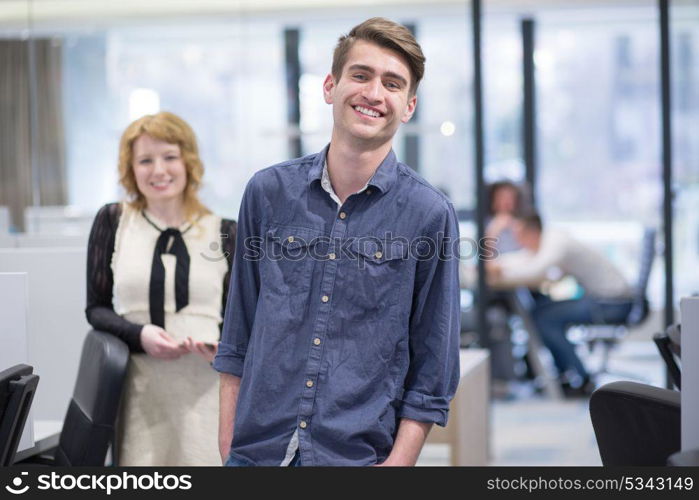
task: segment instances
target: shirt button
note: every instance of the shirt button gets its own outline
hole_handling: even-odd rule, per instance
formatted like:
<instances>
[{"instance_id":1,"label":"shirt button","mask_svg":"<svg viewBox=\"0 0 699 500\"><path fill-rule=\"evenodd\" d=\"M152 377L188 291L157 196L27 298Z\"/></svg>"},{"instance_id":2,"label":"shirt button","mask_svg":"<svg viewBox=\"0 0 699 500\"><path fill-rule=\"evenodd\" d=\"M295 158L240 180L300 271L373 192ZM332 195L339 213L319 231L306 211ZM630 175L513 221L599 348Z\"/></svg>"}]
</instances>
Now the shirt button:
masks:
<instances>
[{"instance_id":1,"label":"shirt button","mask_svg":"<svg viewBox=\"0 0 699 500\"><path fill-rule=\"evenodd\" d=\"M314 345L318 346L319 345L321 344L321 339L319 338L315 338L313 341Z\"/></svg>"},{"instance_id":2,"label":"shirt button","mask_svg":"<svg viewBox=\"0 0 699 500\"><path fill-rule=\"evenodd\" d=\"M373 192L369 189L367 189L366 192L367 195L369 195Z\"/></svg>"},{"instance_id":3,"label":"shirt button","mask_svg":"<svg viewBox=\"0 0 699 500\"><path fill-rule=\"evenodd\" d=\"M323 295L321 299L323 303L327 303L329 301L329 297L327 295Z\"/></svg>"},{"instance_id":4,"label":"shirt button","mask_svg":"<svg viewBox=\"0 0 699 500\"><path fill-rule=\"evenodd\" d=\"M381 251L377 251L375 255L376 260L377 259L381 259L383 255Z\"/></svg>"},{"instance_id":5,"label":"shirt button","mask_svg":"<svg viewBox=\"0 0 699 500\"><path fill-rule=\"evenodd\" d=\"M305 421L301 421L299 425L301 427L299 428L305 429L307 427L307 423Z\"/></svg>"},{"instance_id":6,"label":"shirt button","mask_svg":"<svg viewBox=\"0 0 699 500\"><path fill-rule=\"evenodd\" d=\"M289 236L287 240L288 240L289 243L293 243L294 241L294 236Z\"/></svg>"},{"instance_id":7,"label":"shirt button","mask_svg":"<svg viewBox=\"0 0 699 500\"><path fill-rule=\"evenodd\" d=\"M308 380L307 382L306 380L306 386L309 388L313 387L313 385L314 385L312 380Z\"/></svg>"},{"instance_id":8,"label":"shirt button","mask_svg":"<svg viewBox=\"0 0 699 500\"><path fill-rule=\"evenodd\" d=\"M347 216L345 212L340 212L339 217L344 220Z\"/></svg>"},{"instance_id":9,"label":"shirt button","mask_svg":"<svg viewBox=\"0 0 699 500\"><path fill-rule=\"evenodd\" d=\"M335 260L336 258L336 254L334 253L330 253L328 256L329 259L331 260Z\"/></svg>"}]
</instances>

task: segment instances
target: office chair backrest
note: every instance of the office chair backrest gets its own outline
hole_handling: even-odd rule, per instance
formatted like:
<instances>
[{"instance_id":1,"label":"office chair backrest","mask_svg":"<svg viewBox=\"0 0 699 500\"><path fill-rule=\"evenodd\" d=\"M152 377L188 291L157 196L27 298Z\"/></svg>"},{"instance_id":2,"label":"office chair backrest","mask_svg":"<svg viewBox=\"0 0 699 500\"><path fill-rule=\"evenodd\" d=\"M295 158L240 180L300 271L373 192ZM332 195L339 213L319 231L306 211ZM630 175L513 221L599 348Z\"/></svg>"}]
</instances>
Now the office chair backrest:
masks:
<instances>
[{"instance_id":1,"label":"office chair backrest","mask_svg":"<svg viewBox=\"0 0 699 500\"><path fill-rule=\"evenodd\" d=\"M68 408L55 457L55 465L89 466L104 466L109 445L114 445L115 431L121 396L129 358L129 351L125 343L113 335L92 330L87 334L83 346L78 374L73 395Z\"/></svg>"},{"instance_id":2,"label":"office chair backrest","mask_svg":"<svg viewBox=\"0 0 699 500\"><path fill-rule=\"evenodd\" d=\"M657 333L653 336L653 340L665 364L671 379L678 390L681 390L681 371L679 361L681 354L681 347L680 340L681 324L673 324L668 327L664 333Z\"/></svg>"},{"instance_id":3,"label":"office chair backrest","mask_svg":"<svg viewBox=\"0 0 699 500\"><path fill-rule=\"evenodd\" d=\"M669 346L673 353L680 357L681 357L681 323L676 323L667 327L666 332L669 342Z\"/></svg>"},{"instance_id":4,"label":"office chair backrest","mask_svg":"<svg viewBox=\"0 0 699 500\"><path fill-rule=\"evenodd\" d=\"M641 259L638 278L634 291L633 304L626 321L630 325L635 325L644 320L648 313L648 302L646 297L646 293L651 270L655 255L655 246L656 228L645 228L642 242Z\"/></svg>"},{"instance_id":5,"label":"office chair backrest","mask_svg":"<svg viewBox=\"0 0 699 500\"><path fill-rule=\"evenodd\" d=\"M590 414L602 462L606 466L661 466L666 465L668 457L680 449L680 392L632 382L614 382L603 386L593 393L590 400Z\"/></svg>"},{"instance_id":6,"label":"office chair backrest","mask_svg":"<svg viewBox=\"0 0 699 500\"><path fill-rule=\"evenodd\" d=\"M13 464L16 452L39 380L38 376L32 374L33 368L27 365L19 364L0 372L0 466L8 466Z\"/></svg>"}]
</instances>

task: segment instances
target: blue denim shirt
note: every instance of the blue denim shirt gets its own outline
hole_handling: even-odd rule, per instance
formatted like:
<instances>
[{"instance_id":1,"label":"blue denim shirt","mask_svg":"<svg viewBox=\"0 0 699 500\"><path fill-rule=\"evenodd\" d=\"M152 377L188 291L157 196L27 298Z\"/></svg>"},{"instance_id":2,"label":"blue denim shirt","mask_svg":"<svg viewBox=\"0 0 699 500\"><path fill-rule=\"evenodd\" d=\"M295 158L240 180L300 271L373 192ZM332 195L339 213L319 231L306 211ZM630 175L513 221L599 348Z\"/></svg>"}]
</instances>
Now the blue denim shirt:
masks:
<instances>
[{"instance_id":1,"label":"blue denim shirt","mask_svg":"<svg viewBox=\"0 0 699 500\"><path fill-rule=\"evenodd\" d=\"M446 425L449 403L455 392L459 375L458 225L453 207L445 196L396 159L393 151L384 159L364 191L348 197L340 209L320 184L327 148L320 153L276 165L256 173L246 188L239 215L235 258L221 342L214 364L216 370L241 377L231 454L256 465L280 465L293 435L298 430L300 459L306 465L370 465L385 460L392 448L400 417Z\"/></svg>"}]
</instances>

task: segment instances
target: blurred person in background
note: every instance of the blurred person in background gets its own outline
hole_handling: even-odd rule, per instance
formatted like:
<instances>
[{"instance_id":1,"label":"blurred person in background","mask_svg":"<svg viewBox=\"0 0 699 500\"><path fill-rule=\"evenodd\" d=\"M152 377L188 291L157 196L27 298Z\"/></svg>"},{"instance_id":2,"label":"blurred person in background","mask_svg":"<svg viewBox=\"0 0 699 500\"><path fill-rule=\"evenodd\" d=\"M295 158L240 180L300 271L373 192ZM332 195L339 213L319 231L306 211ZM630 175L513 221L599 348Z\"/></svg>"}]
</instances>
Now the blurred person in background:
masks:
<instances>
[{"instance_id":1,"label":"blurred person in background","mask_svg":"<svg viewBox=\"0 0 699 500\"><path fill-rule=\"evenodd\" d=\"M219 340L236 234L236 222L213 215L202 203L197 196L204 171L199 155L195 134L184 120L168 111L142 117L129 125L121 137L118 164L120 183L126 192L128 200L103 206L95 218L89 239L87 257L87 320L94 328L117 336L128 345L131 354L120 418L119 465L165 466L218 465L219 459L216 437L218 409L218 376L210 366Z\"/></svg>"},{"instance_id":2,"label":"blurred person in background","mask_svg":"<svg viewBox=\"0 0 699 500\"><path fill-rule=\"evenodd\" d=\"M490 350L491 362L492 391L494 397L505 398L512 396L510 382L516 378L510 324L511 310L509 292L492 290L489 292L485 318L488 330L487 346ZM487 211L485 237L493 241L488 245L500 254L515 251L521 248L515 237L514 230L514 220L525 208L531 205L528 188L507 180L502 180L486 186L487 198ZM460 268L461 287L473 289L476 285L477 269L462 262ZM476 308L471 308L462 312L462 329L476 331Z\"/></svg>"},{"instance_id":3,"label":"blurred person in background","mask_svg":"<svg viewBox=\"0 0 699 500\"><path fill-rule=\"evenodd\" d=\"M504 180L487 185L488 201L488 215L486 222L485 237L497 240L496 247L499 253L504 253L520 249L520 247L514 235L513 225L515 217L529 208L530 204L527 186L520 186L508 180Z\"/></svg>"},{"instance_id":4,"label":"blurred person in background","mask_svg":"<svg viewBox=\"0 0 699 500\"><path fill-rule=\"evenodd\" d=\"M575 299L555 301L544 295L536 294L536 305L532 315L538 332L544 345L550 350L559 375L564 394L571 396L588 395L595 387L587 370L575 351L575 347L567 338L566 331L569 326L576 324L600 324L623 321L628 315L632 306L633 290L620 271L604 256L560 230L543 228L540 216L534 212L517 217L513 226L516 239L523 250L505 254L494 260L486 263L489 285L498 288L512 288L520 286L537 289L547 282L571 275L584 290L584 296Z\"/></svg>"}]
</instances>

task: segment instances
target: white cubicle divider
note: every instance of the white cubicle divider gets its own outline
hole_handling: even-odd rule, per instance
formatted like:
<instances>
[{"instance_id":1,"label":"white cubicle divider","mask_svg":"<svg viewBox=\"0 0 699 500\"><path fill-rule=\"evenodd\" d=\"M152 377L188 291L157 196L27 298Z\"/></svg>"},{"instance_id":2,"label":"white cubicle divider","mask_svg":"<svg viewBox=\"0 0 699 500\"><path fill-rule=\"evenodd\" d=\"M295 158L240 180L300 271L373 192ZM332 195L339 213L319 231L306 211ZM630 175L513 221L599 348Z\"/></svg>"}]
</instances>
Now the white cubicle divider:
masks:
<instances>
[{"instance_id":1,"label":"white cubicle divider","mask_svg":"<svg viewBox=\"0 0 699 500\"><path fill-rule=\"evenodd\" d=\"M2 323L2 328L0 336L0 371L21 363L28 364L27 348L27 326L28 306L27 273L0 273L0 316ZM30 409L19 445L20 450L34 445L33 428L33 413ZM43 380L40 378L40 387Z\"/></svg>"},{"instance_id":2,"label":"white cubicle divider","mask_svg":"<svg viewBox=\"0 0 699 500\"><path fill-rule=\"evenodd\" d=\"M87 248L89 233L67 235L63 234L29 233L20 233L15 235L14 234L15 246L17 248Z\"/></svg>"},{"instance_id":3,"label":"white cubicle divider","mask_svg":"<svg viewBox=\"0 0 699 500\"><path fill-rule=\"evenodd\" d=\"M12 249L0 249L0 272L24 272L28 274L28 362L41 378L33 405L35 420L63 420L76 379L83 339L90 328L85 318L86 252L85 248L16 248Z\"/></svg>"},{"instance_id":4,"label":"white cubicle divider","mask_svg":"<svg viewBox=\"0 0 699 500\"><path fill-rule=\"evenodd\" d=\"M0 233L0 248L15 248L16 246L16 239L14 235L9 233Z\"/></svg>"},{"instance_id":5,"label":"white cubicle divider","mask_svg":"<svg viewBox=\"0 0 699 500\"><path fill-rule=\"evenodd\" d=\"M17 233L15 234L0 234L0 248L86 248L89 237L89 233L81 234L68 234L26 233Z\"/></svg>"},{"instance_id":6,"label":"white cubicle divider","mask_svg":"<svg viewBox=\"0 0 699 500\"><path fill-rule=\"evenodd\" d=\"M699 449L699 297L690 297L681 299L681 345L682 367L681 414L681 446L682 452Z\"/></svg>"},{"instance_id":7,"label":"white cubicle divider","mask_svg":"<svg viewBox=\"0 0 699 500\"><path fill-rule=\"evenodd\" d=\"M59 234L70 235L80 235L89 233L95 214L91 211L86 211L77 207L69 206L31 206L25 208L24 214L25 224L25 229L27 233Z\"/></svg>"}]
</instances>

